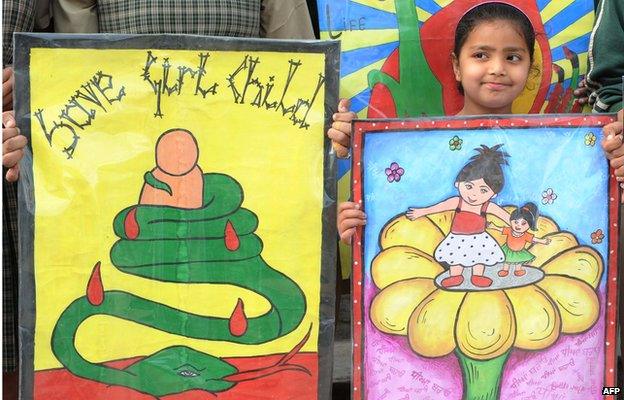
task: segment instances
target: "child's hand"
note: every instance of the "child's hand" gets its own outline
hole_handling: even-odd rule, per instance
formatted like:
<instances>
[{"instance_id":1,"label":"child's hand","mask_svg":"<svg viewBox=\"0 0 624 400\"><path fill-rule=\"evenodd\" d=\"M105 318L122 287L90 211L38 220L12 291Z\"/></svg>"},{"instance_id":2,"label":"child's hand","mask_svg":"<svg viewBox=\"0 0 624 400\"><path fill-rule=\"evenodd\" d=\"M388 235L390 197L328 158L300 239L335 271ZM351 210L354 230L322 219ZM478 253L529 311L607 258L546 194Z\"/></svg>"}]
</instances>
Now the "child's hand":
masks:
<instances>
[{"instance_id":1,"label":"child's hand","mask_svg":"<svg viewBox=\"0 0 624 400\"><path fill-rule=\"evenodd\" d=\"M328 130L327 135L332 141L332 146L338 158L345 158L349 156L350 149L351 127L351 121L357 117L355 113L349 111L350 105L350 101L347 99L341 99L338 105L338 113L333 114L333 120L332 127Z\"/></svg>"},{"instance_id":2,"label":"child's hand","mask_svg":"<svg viewBox=\"0 0 624 400\"><path fill-rule=\"evenodd\" d=\"M545 240L545 244L548 245L552 242L552 239L550 238L546 238Z\"/></svg>"},{"instance_id":3,"label":"child's hand","mask_svg":"<svg viewBox=\"0 0 624 400\"><path fill-rule=\"evenodd\" d=\"M421 212L418 208L412 208L410 207L406 213L405 212L405 216L410 220L413 221L423 216Z\"/></svg>"},{"instance_id":4,"label":"child's hand","mask_svg":"<svg viewBox=\"0 0 624 400\"><path fill-rule=\"evenodd\" d=\"M579 83L577 89L573 91L574 97L576 97L577 98L579 103L583 105L589 103L589 96L591 93L590 89L587 87L585 78L584 80L583 78Z\"/></svg>"},{"instance_id":5,"label":"child's hand","mask_svg":"<svg viewBox=\"0 0 624 400\"><path fill-rule=\"evenodd\" d=\"M624 182L624 164L623 123L624 118L622 109L618 114L617 121L606 125L603 128L603 132L604 138L602 142L602 147L606 156L610 160L610 164L615 170L615 174L620 182Z\"/></svg>"},{"instance_id":6,"label":"child's hand","mask_svg":"<svg viewBox=\"0 0 624 400\"><path fill-rule=\"evenodd\" d=\"M366 214L360 210L360 205L353 202L344 202L339 204L338 208L337 223L338 232L341 240L346 244L351 244L351 240L358 226L362 226L366 224Z\"/></svg>"},{"instance_id":7,"label":"child's hand","mask_svg":"<svg viewBox=\"0 0 624 400\"><path fill-rule=\"evenodd\" d=\"M490 221L488 221L487 224L487 228L492 228L496 226L497 225L495 225Z\"/></svg>"},{"instance_id":8,"label":"child's hand","mask_svg":"<svg viewBox=\"0 0 624 400\"><path fill-rule=\"evenodd\" d=\"M23 156L23 150L27 143L26 137L20 134L19 130L16 126L13 111L7 111L2 114L2 122L3 126L2 130L3 152L3 166L7 168L6 176L6 180L10 182L18 181L19 173L19 162Z\"/></svg>"}]
</instances>

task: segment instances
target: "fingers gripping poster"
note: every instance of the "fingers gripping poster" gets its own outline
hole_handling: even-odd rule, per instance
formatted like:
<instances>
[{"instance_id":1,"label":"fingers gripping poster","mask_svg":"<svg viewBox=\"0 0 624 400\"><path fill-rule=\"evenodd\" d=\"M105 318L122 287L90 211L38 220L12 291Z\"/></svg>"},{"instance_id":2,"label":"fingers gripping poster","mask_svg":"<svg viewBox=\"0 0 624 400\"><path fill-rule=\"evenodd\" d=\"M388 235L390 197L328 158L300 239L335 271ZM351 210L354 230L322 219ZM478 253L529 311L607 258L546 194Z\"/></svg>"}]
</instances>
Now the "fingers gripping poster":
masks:
<instances>
[{"instance_id":1,"label":"fingers gripping poster","mask_svg":"<svg viewBox=\"0 0 624 400\"><path fill-rule=\"evenodd\" d=\"M25 399L327 399L330 391L331 339L333 332L333 267L335 260L335 173L326 137L326 104L336 103L338 45L334 42L288 42L173 36L52 36L16 35L18 96L17 119L31 146L21 170L20 210L22 242L21 286L22 372L21 396Z\"/></svg>"},{"instance_id":2,"label":"fingers gripping poster","mask_svg":"<svg viewBox=\"0 0 624 400\"><path fill-rule=\"evenodd\" d=\"M619 188L599 145L603 125L613 120L610 116L546 116L489 117L359 121L354 124L353 196L367 214L367 225L354 237L353 302L354 368L353 399L452 400L502 400L560 398L575 400L613 399L602 388L615 386L616 351L617 277Z\"/></svg>"},{"instance_id":3,"label":"fingers gripping poster","mask_svg":"<svg viewBox=\"0 0 624 400\"><path fill-rule=\"evenodd\" d=\"M472 7L488 1L480 0L318 0L318 9L321 37L341 40L341 60L340 97L350 99L351 109L361 118L400 118L447 115L454 115L462 108L463 98L456 85L451 62L455 29L460 18ZM527 15L536 33L536 39L534 67L525 90L513 104L513 113L552 113L581 112L581 107L572 93L587 71L589 41L594 19L594 0L510 0L505 2L518 8ZM338 166L339 198L343 201L348 198L350 177L350 162L340 160ZM351 264L348 250L342 246L341 257L345 277Z\"/></svg>"}]
</instances>

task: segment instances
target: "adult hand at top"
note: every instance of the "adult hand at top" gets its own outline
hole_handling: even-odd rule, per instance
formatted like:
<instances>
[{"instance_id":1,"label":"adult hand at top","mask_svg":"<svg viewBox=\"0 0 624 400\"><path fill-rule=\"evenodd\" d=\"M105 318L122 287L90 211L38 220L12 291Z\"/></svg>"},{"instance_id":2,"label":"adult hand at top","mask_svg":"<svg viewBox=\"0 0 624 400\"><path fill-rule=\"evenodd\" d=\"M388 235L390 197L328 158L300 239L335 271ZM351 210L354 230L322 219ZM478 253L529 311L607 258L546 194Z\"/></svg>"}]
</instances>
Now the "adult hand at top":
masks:
<instances>
[{"instance_id":1,"label":"adult hand at top","mask_svg":"<svg viewBox=\"0 0 624 400\"><path fill-rule=\"evenodd\" d=\"M3 83L2 84L3 106L3 111L8 111L13 109L13 90L14 76L12 67L8 67L3 69L2 76Z\"/></svg>"},{"instance_id":2,"label":"adult hand at top","mask_svg":"<svg viewBox=\"0 0 624 400\"><path fill-rule=\"evenodd\" d=\"M2 113L2 121L3 127L2 131L3 149L3 166L8 169L5 177L7 181L12 182L16 181L19 176L19 162L23 157L23 150L27 143L27 138L20 134L19 130L16 125L13 111L6 111Z\"/></svg>"}]
</instances>

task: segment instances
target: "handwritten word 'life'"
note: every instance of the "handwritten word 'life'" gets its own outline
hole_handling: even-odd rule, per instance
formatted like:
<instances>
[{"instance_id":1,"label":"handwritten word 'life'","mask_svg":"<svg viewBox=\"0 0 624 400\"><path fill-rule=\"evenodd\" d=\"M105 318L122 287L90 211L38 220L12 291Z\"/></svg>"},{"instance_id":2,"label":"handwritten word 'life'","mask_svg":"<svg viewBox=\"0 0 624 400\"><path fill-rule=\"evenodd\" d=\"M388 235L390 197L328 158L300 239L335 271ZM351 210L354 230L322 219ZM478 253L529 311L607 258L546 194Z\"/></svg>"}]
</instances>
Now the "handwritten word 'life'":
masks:
<instances>
[{"instance_id":1,"label":"handwritten word 'life'","mask_svg":"<svg viewBox=\"0 0 624 400\"><path fill-rule=\"evenodd\" d=\"M299 73L303 62L296 60L288 60L288 72L278 80L274 74L265 79L261 79L258 73L261 62L260 58L247 54L237 66L225 79L226 87L230 89L233 102L237 104L248 104L253 107L280 112L282 116L286 117L301 129L308 129L307 117L319 93L325 82L324 74L319 74L315 88L308 98L298 97L293 101L287 101L292 97L292 83L295 77ZM154 68L158 63L159 58L152 51L148 51L142 77L149 85L156 97L156 102L154 116L162 118L164 114L162 102L163 96L181 95L183 86L190 79L195 79L193 96L200 96L205 99L209 94L215 96L220 85L216 80L206 83L207 63L210 57L208 52L198 53L198 61L196 66L177 65L177 77L171 77L171 69L175 67L170 61L170 57L162 57L161 68L156 72ZM266 68L274 68L274 65L267 65ZM279 80L278 86L281 90L276 89L276 84Z\"/></svg>"},{"instance_id":2,"label":"handwritten word 'life'","mask_svg":"<svg viewBox=\"0 0 624 400\"><path fill-rule=\"evenodd\" d=\"M77 129L83 130L92 123L96 116L97 110L89 107L98 106L103 112L108 112L107 106L109 106L116 102L120 102L126 94L123 86L116 90L113 84L113 77L100 71L99 71L86 82L80 86L70 98L59 112L58 119L53 121L50 129L48 131L49 124L46 124L42 109L38 109L34 114L41 127L48 142L52 148L52 146L55 135L60 136L64 134L68 136L71 142L68 146L64 147L62 151L66 154L68 159L72 158L78 144L80 137L77 133Z\"/></svg>"}]
</instances>

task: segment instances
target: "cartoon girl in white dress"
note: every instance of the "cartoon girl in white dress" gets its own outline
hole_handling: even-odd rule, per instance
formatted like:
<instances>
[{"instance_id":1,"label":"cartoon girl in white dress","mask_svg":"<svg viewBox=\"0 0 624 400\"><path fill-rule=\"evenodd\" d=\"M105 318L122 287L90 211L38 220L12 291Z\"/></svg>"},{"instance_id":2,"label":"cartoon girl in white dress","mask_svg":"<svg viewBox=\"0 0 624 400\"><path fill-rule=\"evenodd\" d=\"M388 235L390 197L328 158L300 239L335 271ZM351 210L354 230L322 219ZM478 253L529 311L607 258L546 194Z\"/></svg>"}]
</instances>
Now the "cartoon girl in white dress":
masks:
<instances>
[{"instance_id":1,"label":"cartoon girl in white dress","mask_svg":"<svg viewBox=\"0 0 624 400\"><path fill-rule=\"evenodd\" d=\"M476 150L478 154L472 157L459 173L455 181L455 186L459 192L459 196L449 198L432 206L423 208L409 208L405 215L411 220L431 214L446 211L455 211L450 232L434 251L436 261L448 263L450 275L440 282L442 286L448 288L460 285L465 281L462 273L464 268L472 268L471 282L474 286L484 288L492 285L492 280L484 275L485 267L504 262L505 256L497 242L486 231L486 214L492 214L503 220L506 224L510 225L510 214L492 201L505 185L502 165L508 165L506 159L510 155L500 150L502 143L490 148L484 145Z\"/></svg>"}]
</instances>

